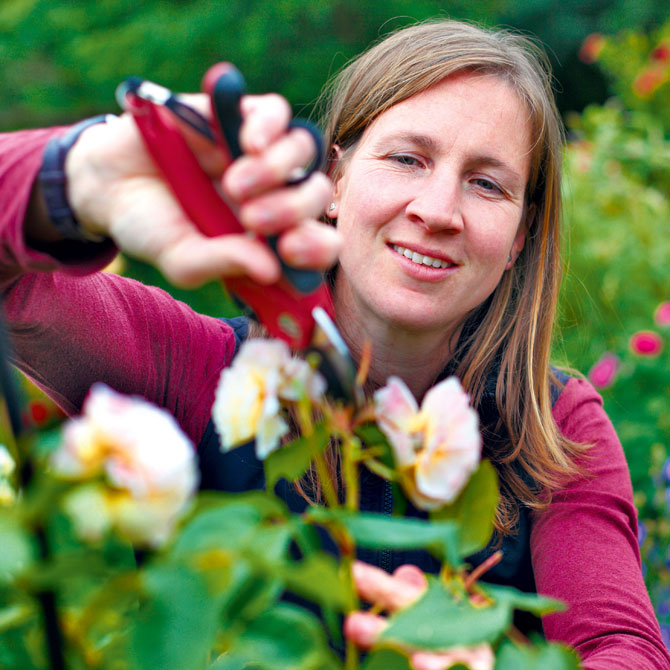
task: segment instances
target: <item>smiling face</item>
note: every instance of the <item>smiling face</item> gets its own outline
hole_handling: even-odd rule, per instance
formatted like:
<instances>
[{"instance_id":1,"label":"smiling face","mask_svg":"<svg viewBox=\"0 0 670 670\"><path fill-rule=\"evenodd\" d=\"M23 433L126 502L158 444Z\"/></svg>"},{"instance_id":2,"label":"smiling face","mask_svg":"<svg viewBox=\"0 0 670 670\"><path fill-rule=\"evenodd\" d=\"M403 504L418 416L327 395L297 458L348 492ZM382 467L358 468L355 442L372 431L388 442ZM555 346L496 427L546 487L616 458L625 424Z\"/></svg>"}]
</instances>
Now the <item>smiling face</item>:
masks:
<instances>
[{"instance_id":1,"label":"smiling face","mask_svg":"<svg viewBox=\"0 0 670 670\"><path fill-rule=\"evenodd\" d=\"M446 337L458 331L469 311L483 302L494 291L504 271L512 266L524 244L525 191L530 167L530 128L528 110L507 82L496 76L464 73L453 76L391 107L370 125L351 154L343 157L334 193L335 208L328 213L335 218L344 241L334 294L340 318L359 319L406 331L434 331Z\"/></svg>"}]
</instances>

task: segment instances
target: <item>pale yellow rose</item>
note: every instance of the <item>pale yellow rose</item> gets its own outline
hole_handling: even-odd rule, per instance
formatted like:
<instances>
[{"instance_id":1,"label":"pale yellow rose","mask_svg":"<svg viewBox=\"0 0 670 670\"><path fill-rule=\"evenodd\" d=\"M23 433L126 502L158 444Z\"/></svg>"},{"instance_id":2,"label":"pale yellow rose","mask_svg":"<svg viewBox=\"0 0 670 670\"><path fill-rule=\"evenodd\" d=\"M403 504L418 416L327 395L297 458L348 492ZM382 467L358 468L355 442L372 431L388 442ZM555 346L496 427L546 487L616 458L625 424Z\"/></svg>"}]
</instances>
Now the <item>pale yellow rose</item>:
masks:
<instances>
[{"instance_id":1,"label":"pale yellow rose","mask_svg":"<svg viewBox=\"0 0 670 670\"><path fill-rule=\"evenodd\" d=\"M51 464L56 473L73 479L85 479L102 475L106 484L103 488L89 488L73 495L67 506L76 518L75 525L88 530L82 534L91 537L98 535L110 524L135 543L157 546L164 541L197 489L198 475L193 445L181 430L173 416L143 399L118 394L102 384L96 384L84 403L82 415L71 420L65 426L63 443L53 456Z\"/></svg>"},{"instance_id":2,"label":"pale yellow rose","mask_svg":"<svg viewBox=\"0 0 670 670\"><path fill-rule=\"evenodd\" d=\"M317 402L325 390L325 381L305 361L292 357L288 345L278 340L252 339L243 343L231 366L223 370L216 392L212 413L214 424L220 437L223 450L229 450L252 439L256 439L256 454L262 460L279 446L281 438L290 430L282 414L282 402L296 402L303 396Z\"/></svg>"},{"instance_id":3,"label":"pale yellow rose","mask_svg":"<svg viewBox=\"0 0 670 670\"><path fill-rule=\"evenodd\" d=\"M375 417L380 428L387 437L392 448L396 465L401 475L401 483L407 495L416 507L426 510L436 509L454 501L478 465L481 455L481 437L478 427L478 414L470 407L468 396L463 390L458 379L451 376L428 391L420 407L403 381L396 377L390 377L386 386L375 393Z\"/></svg>"}]
</instances>

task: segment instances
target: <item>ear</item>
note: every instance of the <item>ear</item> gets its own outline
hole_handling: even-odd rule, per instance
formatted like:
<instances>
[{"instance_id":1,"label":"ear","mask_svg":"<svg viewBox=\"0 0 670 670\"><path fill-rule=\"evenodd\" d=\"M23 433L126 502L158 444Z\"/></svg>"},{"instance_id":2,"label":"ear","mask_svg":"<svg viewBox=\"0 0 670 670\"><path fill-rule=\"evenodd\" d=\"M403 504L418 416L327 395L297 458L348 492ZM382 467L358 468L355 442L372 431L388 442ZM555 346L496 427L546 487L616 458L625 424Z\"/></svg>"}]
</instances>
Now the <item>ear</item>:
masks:
<instances>
[{"instance_id":1,"label":"ear","mask_svg":"<svg viewBox=\"0 0 670 670\"><path fill-rule=\"evenodd\" d=\"M519 226L517 233L513 241L509 256L510 257L506 265L506 269L511 269L523 249L527 232L532 225L536 211L536 207L534 203L531 203L528 207L525 215Z\"/></svg>"},{"instance_id":2,"label":"ear","mask_svg":"<svg viewBox=\"0 0 670 670\"><path fill-rule=\"evenodd\" d=\"M342 175L342 157L343 153L339 145L334 144L331 149L327 174L334 182L331 202L326 212L327 216L332 219L336 219L338 215L340 188L340 182Z\"/></svg>"}]
</instances>

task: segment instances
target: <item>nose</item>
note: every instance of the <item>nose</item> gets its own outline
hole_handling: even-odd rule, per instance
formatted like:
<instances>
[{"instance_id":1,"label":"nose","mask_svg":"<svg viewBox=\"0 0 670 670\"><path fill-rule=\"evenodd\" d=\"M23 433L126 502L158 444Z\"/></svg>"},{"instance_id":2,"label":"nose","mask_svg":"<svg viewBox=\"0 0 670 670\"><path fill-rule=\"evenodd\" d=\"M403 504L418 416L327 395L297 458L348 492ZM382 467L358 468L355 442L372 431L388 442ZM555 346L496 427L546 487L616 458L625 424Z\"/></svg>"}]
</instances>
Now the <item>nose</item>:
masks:
<instances>
[{"instance_id":1,"label":"nose","mask_svg":"<svg viewBox=\"0 0 670 670\"><path fill-rule=\"evenodd\" d=\"M462 193L460 180L455 175L433 172L418 183L416 190L406 207L406 214L410 220L422 226L426 231L431 233L442 232L457 233L463 230Z\"/></svg>"}]
</instances>

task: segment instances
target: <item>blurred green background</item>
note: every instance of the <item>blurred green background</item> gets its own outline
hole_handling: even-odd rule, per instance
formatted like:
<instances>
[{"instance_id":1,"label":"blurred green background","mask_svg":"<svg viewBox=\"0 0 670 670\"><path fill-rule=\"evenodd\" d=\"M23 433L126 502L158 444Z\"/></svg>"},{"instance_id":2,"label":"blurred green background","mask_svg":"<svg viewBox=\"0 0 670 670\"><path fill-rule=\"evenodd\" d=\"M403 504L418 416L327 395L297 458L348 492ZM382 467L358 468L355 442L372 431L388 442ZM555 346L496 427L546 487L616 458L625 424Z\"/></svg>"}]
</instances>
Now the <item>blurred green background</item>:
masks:
<instances>
[{"instance_id":1,"label":"blurred green background","mask_svg":"<svg viewBox=\"0 0 670 670\"><path fill-rule=\"evenodd\" d=\"M555 348L556 361L588 373L598 382L608 411L622 439L631 468L641 520L640 540L647 582L670 647L670 328L658 306L670 299L670 14L666 0L451 0L331 0L173 0L51 2L47 0L1 0L0 5L0 130L64 123L105 111L116 111L114 89L127 76L135 73L178 90L197 90L203 73L214 61L231 60L244 72L252 92L279 91L293 103L296 114L309 115L323 83L355 54L387 32L417 20L440 16L513 27L536 36L547 47L554 67L557 99L567 127L565 199L566 239L569 255ZM216 285L192 292L169 290L201 311L217 315L235 313ZM146 282L166 285L153 269L126 259L124 271ZM630 337L640 331L652 331L652 346L641 352L630 345ZM602 356L609 352L610 374L603 374Z\"/></svg>"}]
</instances>

